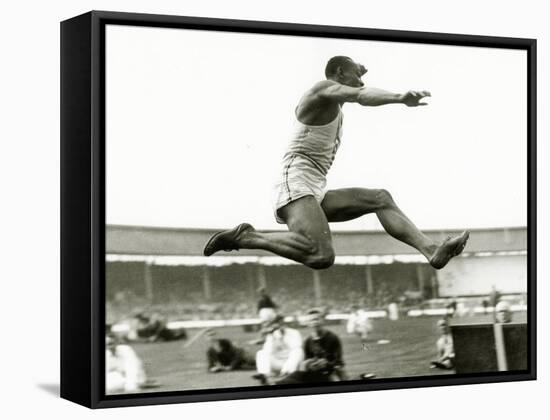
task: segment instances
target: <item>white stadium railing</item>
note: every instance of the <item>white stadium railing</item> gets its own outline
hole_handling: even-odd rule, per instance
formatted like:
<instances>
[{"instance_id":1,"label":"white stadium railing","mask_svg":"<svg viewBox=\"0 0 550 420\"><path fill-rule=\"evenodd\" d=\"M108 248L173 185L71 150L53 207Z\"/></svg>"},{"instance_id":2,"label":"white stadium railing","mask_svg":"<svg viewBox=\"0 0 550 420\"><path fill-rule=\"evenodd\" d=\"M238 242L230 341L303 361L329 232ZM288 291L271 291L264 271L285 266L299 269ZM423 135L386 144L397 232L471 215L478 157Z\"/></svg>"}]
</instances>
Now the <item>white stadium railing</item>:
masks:
<instances>
[{"instance_id":1,"label":"white stadium railing","mask_svg":"<svg viewBox=\"0 0 550 420\"><path fill-rule=\"evenodd\" d=\"M167 329L178 329L183 328L187 329L200 328L213 328L254 325L259 325L261 322L259 318L245 318L243 319L213 320L197 320L171 321L167 323ZM407 316L411 317L426 316L443 316L449 314L449 309L445 308L431 308L426 309L412 309L407 312ZM379 310L375 311L367 311L367 314L370 319L384 318L388 318L388 312L384 310ZM346 313L328 314L325 318L332 321L344 321L348 319L350 315ZM111 330L116 333L122 333L127 332L130 328L129 324L122 322L112 326ZM474 307L476 308L465 309L465 313L472 312L476 314L493 313L493 308ZM291 316L284 317L285 322L293 322L304 323L309 319L307 315L295 317ZM527 305L521 304L511 305L511 311L518 312L527 310Z\"/></svg>"}]
</instances>

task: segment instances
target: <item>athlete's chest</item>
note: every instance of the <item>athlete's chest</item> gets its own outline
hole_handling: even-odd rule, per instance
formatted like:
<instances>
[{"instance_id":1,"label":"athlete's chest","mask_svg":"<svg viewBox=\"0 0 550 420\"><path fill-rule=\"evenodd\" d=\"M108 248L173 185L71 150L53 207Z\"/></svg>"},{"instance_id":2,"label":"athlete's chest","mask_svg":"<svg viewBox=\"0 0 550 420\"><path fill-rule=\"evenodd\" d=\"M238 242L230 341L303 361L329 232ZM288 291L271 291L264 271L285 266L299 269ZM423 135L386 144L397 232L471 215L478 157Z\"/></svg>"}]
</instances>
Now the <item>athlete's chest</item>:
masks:
<instances>
[{"instance_id":1,"label":"athlete's chest","mask_svg":"<svg viewBox=\"0 0 550 420\"><path fill-rule=\"evenodd\" d=\"M303 124L313 126L322 126L332 123L341 113L341 106L337 103L302 100L296 108L295 111L296 118Z\"/></svg>"}]
</instances>

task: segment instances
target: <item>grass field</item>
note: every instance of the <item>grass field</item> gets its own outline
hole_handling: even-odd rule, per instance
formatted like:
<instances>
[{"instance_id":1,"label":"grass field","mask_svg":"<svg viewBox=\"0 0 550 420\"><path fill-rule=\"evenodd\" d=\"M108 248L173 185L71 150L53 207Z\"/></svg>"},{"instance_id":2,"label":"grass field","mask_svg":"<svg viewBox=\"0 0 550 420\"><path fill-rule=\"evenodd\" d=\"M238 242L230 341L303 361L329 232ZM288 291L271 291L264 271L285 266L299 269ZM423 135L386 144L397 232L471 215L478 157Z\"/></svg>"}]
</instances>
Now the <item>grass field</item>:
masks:
<instances>
[{"instance_id":1,"label":"grass field","mask_svg":"<svg viewBox=\"0 0 550 420\"><path fill-rule=\"evenodd\" d=\"M455 372L430 369L429 363L435 356L435 343L438 337L438 331L436 327L437 317L404 318L394 321L385 319L373 320L374 328L367 345L363 347L357 337L348 335L345 330L345 325L332 325L327 328L339 335L343 343L344 359L350 379L357 377L360 373L369 372L376 374L377 378L403 377L450 374ZM159 381L162 386L143 392L156 392L201 389L255 386L259 383L250 377L254 371L237 371L212 374L207 372L206 355L207 344L205 338L200 338L188 348L183 348L185 341L133 344L134 348L143 361L149 377ZM229 338L238 344L248 348L253 355L259 348L245 343L258 337L258 333L246 333L239 327L218 328L218 337ZM467 323L492 322L492 315L458 318L454 322ZM515 314L514 321L525 321L525 313ZM306 328L300 330L304 339L310 331ZM381 339L390 341L386 344L376 344ZM193 336L197 331L190 329L189 336Z\"/></svg>"}]
</instances>

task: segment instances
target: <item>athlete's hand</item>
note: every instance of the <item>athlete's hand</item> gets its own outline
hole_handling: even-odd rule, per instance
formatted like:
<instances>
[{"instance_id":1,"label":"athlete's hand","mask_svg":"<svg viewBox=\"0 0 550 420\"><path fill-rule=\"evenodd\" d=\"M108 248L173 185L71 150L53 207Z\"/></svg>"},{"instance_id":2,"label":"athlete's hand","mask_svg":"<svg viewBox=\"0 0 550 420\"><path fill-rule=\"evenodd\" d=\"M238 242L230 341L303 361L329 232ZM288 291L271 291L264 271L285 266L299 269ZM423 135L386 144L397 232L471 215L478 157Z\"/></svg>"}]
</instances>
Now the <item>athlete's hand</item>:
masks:
<instances>
[{"instance_id":1,"label":"athlete's hand","mask_svg":"<svg viewBox=\"0 0 550 420\"><path fill-rule=\"evenodd\" d=\"M429 105L425 102L420 102L423 98L432 96L429 91L413 91L411 90L401 95L400 101L407 106L412 107Z\"/></svg>"}]
</instances>

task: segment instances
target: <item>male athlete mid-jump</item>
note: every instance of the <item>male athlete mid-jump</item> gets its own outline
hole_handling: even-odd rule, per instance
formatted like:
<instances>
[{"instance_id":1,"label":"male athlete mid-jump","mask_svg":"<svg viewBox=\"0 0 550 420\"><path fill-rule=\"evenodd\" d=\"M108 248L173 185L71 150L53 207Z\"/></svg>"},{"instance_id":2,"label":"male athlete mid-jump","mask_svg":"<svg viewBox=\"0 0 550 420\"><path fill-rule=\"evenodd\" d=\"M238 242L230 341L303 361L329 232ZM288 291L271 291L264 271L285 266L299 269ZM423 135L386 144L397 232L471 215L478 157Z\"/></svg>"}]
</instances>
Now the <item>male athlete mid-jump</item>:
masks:
<instances>
[{"instance_id":1,"label":"male athlete mid-jump","mask_svg":"<svg viewBox=\"0 0 550 420\"><path fill-rule=\"evenodd\" d=\"M389 192L383 189L352 188L325 190L327 173L333 161L341 140L343 115L342 110L343 103L357 103L363 106L377 106L389 104L404 104L410 107L428 105L420 100L431 95L426 91L410 91L400 94L365 86L361 79L368 69L348 57L336 56L328 61L325 71L327 79L317 83L303 95L295 111L296 121L295 131L283 160L281 178L276 186L275 217L279 223L286 223L289 232L258 232L250 224L242 223L233 229L219 232L210 238L204 249L204 255L209 256L221 250L228 251L242 249L262 249L293 260L315 269L326 269L334 263L335 256L328 222L348 221L370 213L376 214L386 232L395 238L415 248L424 255L434 268L439 269L463 251L469 236L468 231L439 243L435 242L419 230L397 206Z\"/></svg>"}]
</instances>

